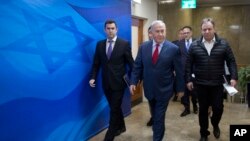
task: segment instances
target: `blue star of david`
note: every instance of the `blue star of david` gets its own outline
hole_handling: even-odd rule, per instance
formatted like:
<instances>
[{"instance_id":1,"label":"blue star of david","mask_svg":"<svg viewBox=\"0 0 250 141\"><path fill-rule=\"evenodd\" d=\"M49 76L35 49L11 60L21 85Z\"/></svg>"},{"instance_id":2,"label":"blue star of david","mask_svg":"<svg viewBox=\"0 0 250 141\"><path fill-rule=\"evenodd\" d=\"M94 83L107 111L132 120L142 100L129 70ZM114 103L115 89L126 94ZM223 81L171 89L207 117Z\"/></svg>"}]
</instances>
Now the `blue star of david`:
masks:
<instances>
[{"instance_id":1,"label":"blue star of david","mask_svg":"<svg viewBox=\"0 0 250 141\"><path fill-rule=\"evenodd\" d=\"M85 62L90 63L92 59L88 57L87 52L87 48L93 40L88 36L80 32L77 28L73 20L70 16L67 16L56 19L51 19L42 15L38 14L33 11L22 10L30 31L30 33L4 47L1 47L1 51L2 50L25 53L25 54L40 55L42 62L47 69L48 73L52 73L61 67L69 60L73 60L79 62ZM55 29L59 29L69 33L73 35L76 45L72 47L68 52L64 53L57 51L53 51L49 49L44 36ZM39 22L37 21L41 21L47 24L42 26L38 26ZM33 43L37 47L33 48L28 45ZM52 59L56 57L56 62L55 60ZM63 41L63 36L62 39Z\"/></svg>"}]
</instances>

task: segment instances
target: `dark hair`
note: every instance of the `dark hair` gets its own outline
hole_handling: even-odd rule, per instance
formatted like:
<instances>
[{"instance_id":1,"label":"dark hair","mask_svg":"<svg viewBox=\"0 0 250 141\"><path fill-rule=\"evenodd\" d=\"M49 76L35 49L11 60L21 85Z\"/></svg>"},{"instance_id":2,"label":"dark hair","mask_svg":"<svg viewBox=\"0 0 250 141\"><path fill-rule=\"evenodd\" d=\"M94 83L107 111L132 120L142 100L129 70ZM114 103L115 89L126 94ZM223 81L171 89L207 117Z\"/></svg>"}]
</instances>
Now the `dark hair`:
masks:
<instances>
[{"instance_id":1,"label":"dark hair","mask_svg":"<svg viewBox=\"0 0 250 141\"><path fill-rule=\"evenodd\" d=\"M185 26L181 29L184 30L182 29L187 28L191 31L192 31L192 27L190 26Z\"/></svg>"},{"instance_id":2,"label":"dark hair","mask_svg":"<svg viewBox=\"0 0 250 141\"><path fill-rule=\"evenodd\" d=\"M149 26L148 28L148 32L150 32L152 27L153 26Z\"/></svg>"},{"instance_id":3,"label":"dark hair","mask_svg":"<svg viewBox=\"0 0 250 141\"><path fill-rule=\"evenodd\" d=\"M114 23L117 28L117 25L115 21L113 20L109 20L111 19L107 20L106 19L104 26L105 29L107 24L111 24Z\"/></svg>"},{"instance_id":4,"label":"dark hair","mask_svg":"<svg viewBox=\"0 0 250 141\"><path fill-rule=\"evenodd\" d=\"M215 23L213 19L211 18L204 18L202 21L201 26L205 23L209 22L212 23L213 27L215 27Z\"/></svg>"}]
</instances>

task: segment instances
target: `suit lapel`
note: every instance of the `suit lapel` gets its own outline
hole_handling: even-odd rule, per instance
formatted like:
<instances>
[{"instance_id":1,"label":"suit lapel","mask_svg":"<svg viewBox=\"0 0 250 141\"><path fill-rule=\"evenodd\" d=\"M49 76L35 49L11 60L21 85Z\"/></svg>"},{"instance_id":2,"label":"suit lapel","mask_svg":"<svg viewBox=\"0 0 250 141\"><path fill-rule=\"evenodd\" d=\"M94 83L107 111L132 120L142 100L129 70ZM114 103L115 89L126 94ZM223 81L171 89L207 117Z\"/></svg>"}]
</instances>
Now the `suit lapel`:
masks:
<instances>
[{"instance_id":1,"label":"suit lapel","mask_svg":"<svg viewBox=\"0 0 250 141\"><path fill-rule=\"evenodd\" d=\"M104 54L105 57L104 57L107 61L108 59L106 51L106 40L103 40L102 44L101 45L101 54Z\"/></svg>"},{"instance_id":2,"label":"suit lapel","mask_svg":"<svg viewBox=\"0 0 250 141\"><path fill-rule=\"evenodd\" d=\"M164 53L168 49L167 43L164 41L163 45L159 53L159 55L156 64L155 65L157 65L159 61L161 60L160 58L162 57L162 54L164 54ZM151 49L151 51L147 51L151 53L150 55L151 55L151 58L152 58L152 55L153 53L152 52L153 52L153 49L152 49L153 48L153 44L152 44L150 49ZM154 63L151 60L152 64ZM152 59L151 59L152 60Z\"/></svg>"},{"instance_id":3,"label":"suit lapel","mask_svg":"<svg viewBox=\"0 0 250 141\"><path fill-rule=\"evenodd\" d=\"M183 41L180 41L180 48L183 55L186 55L187 54L186 43L185 45L185 40L181 40Z\"/></svg>"},{"instance_id":4,"label":"suit lapel","mask_svg":"<svg viewBox=\"0 0 250 141\"><path fill-rule=\"evenodd\" d=\"M152 62L152 56L153 52L152 54L153 46L153 41L149 41L151 42L147 45L149 46L145 46L145 52L147 54L141 57L145 58L144 57L148 59L150 61L147 61L152 63L150 64L154 64Z\"/></svg>"},{"instance_id":5,"label":"suit lapel","mask_svg":"<svg viewBox=\"0 0 250 141\"><path fill-rule=\"evenodd\" d=\"M110 60L115 53L116 55L115 51L116 53L119 49L119 42L120 44L118 37L115 42L115 44L112 51L110 58Z\"/></svg>"},{"instance_id":6,"label":"suit lapel","mask_svg":"<svg viewBox=\"0 0 250 141\"><path fill-rule=\"evenodd\" d=\"M163 45L159 54L159 56L160 58L163 53L161 53L166 51L168 47L166 42L164 41Z\"/></svg>"},{"instance_id":7,"label":"suit lapel","mask_svg":"<svg viewBox=\"0 0 250 141\"><path fill-rule=\"evenodd\" d=\"M115 54L115 52L119 49L118 45L119 47L119 40L117 37L117 39L114 43L116 44L114 46L111 54L110 59L108 59L106 51L106 40L104 40L102 44L103 44L102 47L102 51L105 55L105 57L108 61L109 60L112 58L113 54Z\"/></svg>"}]
</instances>

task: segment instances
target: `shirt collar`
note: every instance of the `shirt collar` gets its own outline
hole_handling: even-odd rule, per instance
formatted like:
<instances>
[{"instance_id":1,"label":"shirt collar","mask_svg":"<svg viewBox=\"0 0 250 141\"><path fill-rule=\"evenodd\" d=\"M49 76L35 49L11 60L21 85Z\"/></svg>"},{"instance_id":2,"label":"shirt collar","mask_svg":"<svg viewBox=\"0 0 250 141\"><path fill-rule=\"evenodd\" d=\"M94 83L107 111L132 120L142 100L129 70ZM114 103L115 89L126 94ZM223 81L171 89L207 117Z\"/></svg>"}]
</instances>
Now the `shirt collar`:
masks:
<instances>
[{"instance_id":1,"label":"shirt collar","mask_svg":"<svg viewBox=\"0 0 250 141\"><path fill-rule=\"evenodd\" d=\"M117 40L117 36L116 36L111 40L114 42ZM107 39L107 43L109 40L111 39Z\"/></svg>"},{"instance_id":2,"label":"shirt collar","mask_svg":"<svg viewBox=\"0 0 250 141\"><path fill-rule=\"evenodd\" d=\"M159 43L156 43L153 39L153 47L157 45L155 44L157 44ZM164 42L163 40L163 42L158 45L160 46L158 47L162 47Z\"/></svg>"},{"instance_id":3,"label":"shirt collar","mask_svg":"<svg viewBox=\"0 0 250 141\"><path fill-rule=\"evenodd\" d=\"M212 40L209 42L204 39L204 38L203 36L202 43L208 42L206 43L214 43L215 41L215 35Z\"/></svg>"},{"instance_id":4,"label":"shirt collar","mask_svg":"<svg viewBox=\"0 0 250 141\"><path fill-rule=\"evenodd\" d=\"M187 42L188 41L190 44L192 42L192 38L187 39L189 40L184 40Z\"/></svg>"}]
</instances>

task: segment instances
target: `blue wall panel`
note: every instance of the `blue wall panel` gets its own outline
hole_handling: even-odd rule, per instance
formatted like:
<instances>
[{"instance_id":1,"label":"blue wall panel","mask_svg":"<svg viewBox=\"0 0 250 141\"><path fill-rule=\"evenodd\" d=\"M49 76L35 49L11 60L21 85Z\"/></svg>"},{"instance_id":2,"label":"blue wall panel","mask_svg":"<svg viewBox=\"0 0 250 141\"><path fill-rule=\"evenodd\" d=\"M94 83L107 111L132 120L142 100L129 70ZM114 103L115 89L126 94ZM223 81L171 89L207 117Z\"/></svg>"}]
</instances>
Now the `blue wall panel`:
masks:
<instances>
[{"instance_id":1,"label":"blue wall panel","mask_svg":"<svg viewBox=\"0 0 250 141\"><path fill-rule=\"evenodd\" d=\"M109 109L101 87L100 75L97 84L97 88L90 88L88 84L89 78L89 73L95 48L96 42L101 39L105 38L103 27L104 21L109 18L117 20L119 30L117 35L130 41L131 35L131 27L130 0L94 0L92 1L84 0L10 0L0 0L0 88L0 141L75 141L86 140L107 126L109 117ZM123 109L126 115L130 113L130 96L127 90L124 98L123 105Z\"/></svg>"}]
</instances>

